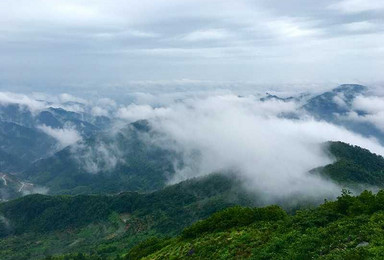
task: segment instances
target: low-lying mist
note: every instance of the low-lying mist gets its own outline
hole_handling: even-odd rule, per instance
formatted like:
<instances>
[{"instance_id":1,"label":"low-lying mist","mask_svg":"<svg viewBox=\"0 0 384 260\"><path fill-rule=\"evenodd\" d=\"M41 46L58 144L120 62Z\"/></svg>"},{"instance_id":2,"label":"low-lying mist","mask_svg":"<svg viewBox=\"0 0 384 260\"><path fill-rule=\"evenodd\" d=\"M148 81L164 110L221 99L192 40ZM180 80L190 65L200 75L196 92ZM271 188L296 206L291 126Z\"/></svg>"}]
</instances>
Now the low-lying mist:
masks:
<instances>
[{"instance_id":1,"label":"low-lying mist","mask_svg":"<svg viewBox=\"0 0 384 260\"><path fill-rule=\"evenodd\" d=\"M233 90L207 91L200 90L195 92L155 93L134 92L130 94L130 100L125 106L110 99L88 100L80 99L67 94L62 95L58 98L50 97L46 100L40 94L38 99L29 96L4 93L0 94L0 104L6 105L16 103L28 108L34 114L49 107L55 107L78 113L85 117L90 114L95 118L107 118L112 122L109 127L101 131L108 139L101 138L98 131L93 146L88 146L87 137L81 136L79 131L70 125L63 128L54 128L39 124L38 129L57 139L60 147L71 146L70 150L84 171L93 174L111 171L119 164L124 164L124 158L127 154L119 143L117 136L130 123L140 120L146 120L149 124L150 133L140 135L145 143L173 151L179 155L174 164L175 172L168 181L169 185L191 178L205 175L215 172L231 172L241 179L248 190L264 195L265 200L269 202L279 201L286 198L301 197L317 199L332 198L340 194L341 187L314 174L309 173L312 169L332 163L335 159L330 157L324 146L327 141L341 141L360 146L380 155L384 155L384 148L376 138L367 138L338 125L316 119L303 109L303 104L312 96L308 94L286 99L273 98L261 99L266 96L260 93L237 95ZM373 122L380 132L380 125L376 126L384 112L381 99L374 97L359 96L352 102L352 108L367 112L356 114L357 120ZM345 100L337 100L339 104L346 105ZM351 117L352 112L346 115ZM372 106L373 100L376 105Z\"/></svg>"},{"instance_id":2,"label":"low-lying mist","mask_svg":"<svg viewBox=\"0 0 384 260\"><path fill-rule=\"evenodd\" d=\"M376 153L384 154L384 149L376 141L365 138L332 124L315 120L301 111L298 103L273 100L262 102L254 96L241 97L234 95L219 95L202 98L193 98L171 104L165 107L153 108L147 105L131 105L119 111L120 117L133 120L144 119L149 121L153 130L162 134L160 138L150 141L183 154L184 162L183 167L177 169L176 174L168 183L175 183L193 177L204 175L211 173L230 170L238 175L248 189L261 193L269 200L274 201L293 196L302 196L314 198L332 198L340 193L341 187L308 172L314 168L328 164L333 161L325 150L323 144L328 141L342 141L365 147Z\"/></svg>"}]
</instances>

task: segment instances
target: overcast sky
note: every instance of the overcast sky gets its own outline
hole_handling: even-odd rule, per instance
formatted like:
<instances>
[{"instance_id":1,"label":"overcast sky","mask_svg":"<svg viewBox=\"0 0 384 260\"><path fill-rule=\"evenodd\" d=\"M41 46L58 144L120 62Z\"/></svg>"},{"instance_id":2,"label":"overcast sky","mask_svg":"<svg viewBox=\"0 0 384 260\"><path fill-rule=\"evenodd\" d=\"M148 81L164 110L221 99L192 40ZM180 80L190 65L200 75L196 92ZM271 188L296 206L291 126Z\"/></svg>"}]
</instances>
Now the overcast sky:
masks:
<instances>
[{"instance_id":1,"label":"overcast sky","mask_svg":"<svg viewBox=\"0 0 384 260\"><path fill-rule=\"evenodd\" d=\"M0 0L0 86L26 85L34 87L77 84L100 85L124 84L134 81L167 81L188 80L220 82L227 81L267 83L344 82L379 82L384 80L384 0L378 0L188 0L9 0Z\"/></svg>"}]
</instances>

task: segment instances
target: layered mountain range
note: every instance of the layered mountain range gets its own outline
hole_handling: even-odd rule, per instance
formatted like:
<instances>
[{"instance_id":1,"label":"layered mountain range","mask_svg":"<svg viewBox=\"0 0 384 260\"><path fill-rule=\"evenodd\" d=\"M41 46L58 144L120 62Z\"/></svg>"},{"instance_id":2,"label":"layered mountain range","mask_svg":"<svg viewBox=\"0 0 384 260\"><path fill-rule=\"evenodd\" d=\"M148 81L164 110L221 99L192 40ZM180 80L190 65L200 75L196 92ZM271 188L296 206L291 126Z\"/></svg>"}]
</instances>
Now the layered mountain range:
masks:
<instances>
[{"instance_id":1,"label":"layered mountain range","mask_svg":"<svg viewBox=\"0 0 384 260\"><path fill-rule=\"evenodd\" d=\"M0 170L4 176L18 180L18 183L28 183L40 190L44 190L51 194L71 194L114 193L127 190L140 191L149 191L163 188L183 163L182 155L178 151L151 141L164 134L156 131L151 120L140 120L136 122L122 122L112 113L108 116L93 115L85 108L85 104L74 102L67 102L60 107L53 107L48 102L43 108L33 109L23 104L5 103L0 105ZM342 85L332 90L316 95L302 94L295 96L285 97L269 94L260 98L260 102L274 102L285 103L294 102L300 106L293 112L281 113L280 117L295 120L305 117L312 117L316 120L328 122L345 128L363 136L376 139L379 143L384 144L384 132L373 122L371 113L360 106L358 101L371 98L368 87L357 85ZM25 194L21 185L10 186L0 181L1 199L5 200ZM77 112L64 109L75 106L82 108Z\"/></svg>"}]
</instances>

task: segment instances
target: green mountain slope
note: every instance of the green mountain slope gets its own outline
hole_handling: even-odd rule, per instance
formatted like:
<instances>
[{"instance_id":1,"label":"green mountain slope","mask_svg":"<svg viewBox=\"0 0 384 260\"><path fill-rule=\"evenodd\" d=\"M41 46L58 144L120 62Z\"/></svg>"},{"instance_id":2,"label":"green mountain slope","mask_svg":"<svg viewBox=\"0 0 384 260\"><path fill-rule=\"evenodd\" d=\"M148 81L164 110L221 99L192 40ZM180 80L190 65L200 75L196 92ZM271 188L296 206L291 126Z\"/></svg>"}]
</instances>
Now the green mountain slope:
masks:
<instances>
[{"instance_id":1,"label":"green mountain slope","mask_svg":"<svg viewBox=\"0 0 384 260\"><path fill-rule=\"evenodd\" d=\"M294 215L290 215L278 206L271 206L263 208L247 208L236 206L216 213L204 220L197 222L184 230L181 235L169 238L165 237L152 237L138 244L125 252L121 252L115 256L107 257L100 252L94 251L88 254L76 253L44 258L48 260L81 259L177 259L384 259L384 190L375 195L367 191L355 197L345 191L335 202L326 202L316 208L297 211ZM105 247L103 253L117 248Z\"/></svg>"},{"instance_id":2,"label":"green mountain slope","mask_svg":"<svg viewBox=\"0 0 384 260\"><path fill-rule=\"evenodd\" d=\"M49 155L49 153L56 147L56 142L53 138L38 130L26 127L10 122L6 122L0 121L0 149L5 153L12 157L10 161L5 160L9 157L2 157L0 161L4 161L0 167L0 171L21 171L31 163L36 160ZM13 164L16 159L19 164Z\"/></svg>"},{"instance_id":3,"label":"green mountain slope","mask_svg":"<svg viewBox=\"0 0 384 260\"><path fill-rule=\"evenodd\" d=\"M144 139L151 136L146 120L133 123L113 134L107 133L99 134L88 138L83 142L70 146L50 157L36 162L27 170L22 175L25 180L49 188L49 194L75 194L116 193L129 190L132 191L148 191L157 190L163 188L167 180L174 173L173 164L178 161L177 155L167 150L151 144Z\"/></svg>"},{"instance_id":4,"label":"green mountain slope","mask_svg":"<svg viewBox=\"0 0 384 260\"><path fill-rule=\"evenodd\" d=\"M357 185L369 185L384 188L384 159L382 156L371 153L370 151L359 147L350 145L340 142L329 142L327 145L327 149L331 156L335 157L336 161L335 162L324 167L318 168L315 172L319 173L323 176L331 179L342 185L353 188Z\"/></svg>"},{"instance_id":5,"label":"green mountain slope","mask_svg":"<svg viewBox=\"0 0 384 260\"><path fill-rule=\"evenodd\" d=\"M126 259L261 259L384 259L384 190L375 195L369 192L365 192L355 198L345 193L334 202L327 202L315 209L311 210L298 211L295 215L289 216L280 208L274 206L258 209L235 207L214 214L207 219L196 223L183 231L182 235L171 239L153 239L144 242L131 249L126 256Z\"/></svg>"},{"instance_id":6,"label":"green mountain slope","mask_svg":"<svg viewBox=\"0 0 384 260\"><path fill-rule=\"evenodd\" d=\"M114 255L125 252L130 247L142 239L155 235L172 235L177 234L184 228L199 219L204 218L217 211L235 205L254 205L255 198L241 190L237 181L223 175L212 175L204 178L189 180L153 193L143 194L132 192L123 193L114 196L90 195L68 196L55 196L33 195L0 204L0 210L3 220L0 228L3 238L0 242L0 254L7 257L3 259L20 259L24 257L31 259L42 257L48 254L75 252L87 252L94 251L101 255Z\"/></svg>"}]
</instances>

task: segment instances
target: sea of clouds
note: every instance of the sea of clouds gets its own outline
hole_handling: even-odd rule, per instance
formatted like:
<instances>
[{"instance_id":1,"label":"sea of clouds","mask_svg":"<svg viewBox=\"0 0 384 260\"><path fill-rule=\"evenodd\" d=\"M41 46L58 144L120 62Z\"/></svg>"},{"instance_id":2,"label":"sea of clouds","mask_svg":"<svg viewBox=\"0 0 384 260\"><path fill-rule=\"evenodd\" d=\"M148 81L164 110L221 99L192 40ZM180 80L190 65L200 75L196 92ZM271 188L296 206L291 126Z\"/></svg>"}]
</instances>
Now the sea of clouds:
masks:
<instances>
[{"instance_id":1,"label":"sea of clouds","mask_svg":"<svg viewBox=\"0 0 384 260\"><path fill-rule=\"evenodd\" d=\"M175 183L189 178L206 175L210 173L230 170L243 180L248 189L261 191L272 200L279 200L290 196L333 197L340 193L340 186L308 172L313 169L335 161L326 151L323 144L328 141L341 141L366 148L375 153L384 155L384 147L374 137L364 137L335 124L315 119L303 110L302 106L311 95L287 101L273 99L265 101L259 99L266 94L257 92L237 94L233 89L211 90L163 92L159 93L135 91L129 94L129 104L122 104L108 98L93 100L87 100L67 94L52 96L39 94L23 95L6 92L0 93L0 104L19 103L35 113L50 106L58 107L78 113L88 113L94 116L104 116L113 119L114 125L107 132L111 135L117 133L118 129L138 120L147 120L156 137L146 141L161 147L175 151L183 156L183 164L176 166L176 173L168 182ZM94 162L105 160L102 166L113 169L123 153L112 143L91 148L86 147L81 135L72 128L55 129L42 125L40 129L58 140L62 147L70 145L76 148L89 149L89 153L83 158L90 172L97 173L99 170ZM370 96L362 95L354 99L351 110L347 116L349 120L368 121L384 132L384 98L377 92L371 92ZM339 97L338 103L343 106L343 97Z\"/></svg>"}]
</instances>

